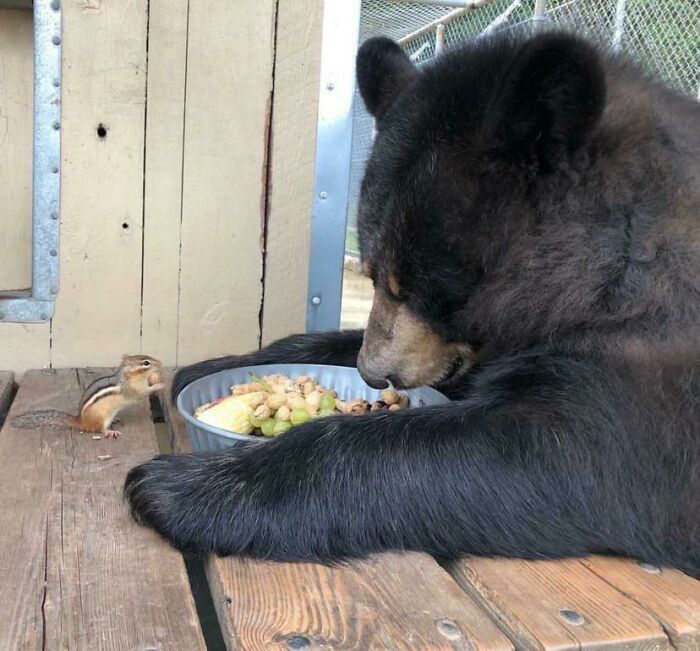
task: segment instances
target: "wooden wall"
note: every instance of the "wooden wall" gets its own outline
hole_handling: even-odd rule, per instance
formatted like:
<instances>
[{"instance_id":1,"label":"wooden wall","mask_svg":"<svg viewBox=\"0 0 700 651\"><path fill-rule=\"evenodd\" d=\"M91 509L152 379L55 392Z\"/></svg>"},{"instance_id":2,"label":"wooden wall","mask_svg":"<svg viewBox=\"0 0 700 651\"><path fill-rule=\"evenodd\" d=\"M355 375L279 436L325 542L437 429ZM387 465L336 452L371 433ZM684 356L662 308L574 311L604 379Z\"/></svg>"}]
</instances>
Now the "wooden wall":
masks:
<instances>
[{"instance_id":1,"label":"wooden wall","mask_svg":"<svg viewBox=\"0 0 700 651\"><path fill-rule=\"evenodd\" d=\"M0 369L22 371L29 368L116 364L122 353L145 352L172 366L231 352L242 352L304 327L310 217L319 76L322 0L63 0L61 283L54 319L46 325L0 324ZM27 12L0 10L0 289L26 288L30 276L31 144L31 18Z\"/></svg>"}]
</instances>

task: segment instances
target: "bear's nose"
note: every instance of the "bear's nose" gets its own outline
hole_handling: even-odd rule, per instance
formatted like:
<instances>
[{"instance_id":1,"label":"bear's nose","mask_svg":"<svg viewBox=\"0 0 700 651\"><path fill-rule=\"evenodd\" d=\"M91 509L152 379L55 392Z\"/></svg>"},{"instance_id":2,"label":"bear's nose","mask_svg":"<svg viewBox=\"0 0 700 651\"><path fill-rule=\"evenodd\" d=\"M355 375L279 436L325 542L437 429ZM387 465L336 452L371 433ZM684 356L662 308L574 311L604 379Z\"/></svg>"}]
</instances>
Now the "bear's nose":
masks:
<instances>
[{"instance_id":1,"label":"bear's nose","mask_svg":"<svg viewBox=\"0 0 700 651\"><path fill-rule=\"evenodd\" d=\"M388 383L386 379L372 374L367 372L367 371L362 365L358 365L358 370L362 378L366 384L375 389L384 389L388 387Z\"/></svg>"}]
</instances>

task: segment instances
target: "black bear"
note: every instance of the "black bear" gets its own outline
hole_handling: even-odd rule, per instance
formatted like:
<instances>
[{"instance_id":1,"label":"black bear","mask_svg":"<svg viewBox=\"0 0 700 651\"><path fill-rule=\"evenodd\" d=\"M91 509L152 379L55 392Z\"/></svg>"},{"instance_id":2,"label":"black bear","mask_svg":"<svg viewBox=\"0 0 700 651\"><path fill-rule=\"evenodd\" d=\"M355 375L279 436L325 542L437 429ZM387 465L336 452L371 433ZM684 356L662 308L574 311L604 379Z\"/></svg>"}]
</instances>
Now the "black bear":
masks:
<instances>
[{"instance_id":1,"label":"black bear","mask_svg":"<svg viewBox=\"0 0 700 651\"><path fill-rule=\"evenodd\" d=\"M233 366L275 362L308 362L358 366L365 380L374 387L432 384L453 398L449 405L310 421L273 440L240 444L216 454L160 456L131 470L124 487L134 515L183 550L290 560L338 561L388 549L417 550L448 558L464 554L558 557L598 552L619 554L700 573L700 106L663 88L630 64L566 33L545 32L532 36L508 36L478 41L417 70L398 46L384 37L364 42L357 56L357 78L364 102L377 121L378 132L362 187L358 230L364 267L374 282L375 296L367 330L291 336L250 355L210 360L180 370L173 391L204 375Z\"/></svg>"}]
</instances>

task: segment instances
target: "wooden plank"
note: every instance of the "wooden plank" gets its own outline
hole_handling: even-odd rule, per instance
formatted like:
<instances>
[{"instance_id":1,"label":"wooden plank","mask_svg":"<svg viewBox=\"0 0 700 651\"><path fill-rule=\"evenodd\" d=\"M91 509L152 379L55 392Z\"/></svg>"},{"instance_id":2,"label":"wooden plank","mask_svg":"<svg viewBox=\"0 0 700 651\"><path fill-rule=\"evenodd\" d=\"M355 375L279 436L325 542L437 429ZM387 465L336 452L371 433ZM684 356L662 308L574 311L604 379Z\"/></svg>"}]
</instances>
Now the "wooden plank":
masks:
<instances>
[{"instance_id":1,"label":"wooden plank","mask_svg":"<svg viewBox=\"0 0 700 651\"><path fill-rule=\"evenodd\" d=\"M209 356L255 349L259 342L259 316L262 291L262 220L266 187L266 151L272 80L274 9L276 0L240 0L234 3L203 0L190 4L188 39L182 219L178 364L183 364Z\"/></svg>"},{"instance_id":2,"label":"wooden plank","mask_svg":"<svg viewBox=\"0 0 700 651\"><path fill-rule=\"evenodd\" d=\"M161 373L162 380L165 385L165 390L160 395L163 411L169 434L171 447L174 453L187 453L192 452L192 449L189 437L186 432L185 421L179 413L175 404L170 400L171 392L171 386L175 371L175 369L163 369Z\"/></svg>"},{"instance_id":3,"label":"wooden plank","mask_svg":"<svg viewBox=\"0 0 700 651\"><path fill-rule=\"evenodd\" d=\"M697 651L700 647L700 580L696 580L676 570L669 568L656 568L613 557L593 556L582 561L590 570L640 605L660 622L677 651Z\"/></svg>"},{"instance_id":4,"label":"wooden plank","mask_svg":"<svg viewBox=\"0 0 700 651\"><path fill-rule=\"evenodd\" d=\"M180 259L180 228L182 188L183 142L187 40L187 0L168 0L150 3L144 197L144 239L142 317L142 350L170 365L176 364L178 309L178 278Z\"/></svg>"},{"instance_id":5,"label":"wooden plank","mask_svg":"<svg viewBox=\"0 0 700 651\"><path fill-rule=\"evenodd\" d=\"M33 38L32 15L26 11L2 9L0 13L0 177L3 181L0 185L0 226L3 234L0 240L0 290L28 288L31 284L32 190L32 119L33 97ZM35 325L0 323L0 367L19 372L49 365L49 323Z\"/></svg>"},{"instance_id":6,"label":"wooden plank","mask_svg":"<svg viewBox=\"0 0 700 651\"><path fill-rule=\"evenodd\" d=\"M15 391L14 374L6 371L0 371L0 427L4 423L5 417L10 407Z\"/></svg>"},{"instance_id":7,"label":"wooden plank","mask_svg":"<svg viewBox=\"0 0 700 651\"><path fill-rule=\"evenodd\" d=\"M31 287L32 235L32 124L33 96L33 23L31 13L19 10L0 10L0 180L0 222L3 226L0 241L0 290L25 289Z\"/></svg>"},{"instance_id":8,"label":"wooden plank","mask_svg":"<svg viewBox=\"0 0 700 651\"><path fill-rule=\"evenodd\" d=\"M279 0L278 5L273 107L270 144L270 153L262 341L263 345L291 333L305 331L310 226L312 202L318 105L323 5L323 0Z\"/></svg>"},{"instance_id":9,"label":"wooden plank","mask_svg":"<svg viewBox=\"0 0 700 651\"><path fill-rule=\"evenodd\" d=\"M576 559L556 561L527 561L516 559L495 559L473 558L451 564L448 568L460 585L483 605L516 642L516 648L550 651L606 649L644 651L671 649L671 645L661 626L646 610L597 576Z\"/></svg>"},{"instance_id":10,"label":"wooden plank","mask_svg":"<svg viewBox=\"0 0 700 651\"><path fill-rule=\"evenodd\" d=\"M121 494L124 477L129 468L156 453L155 433L145 404L123 416L122 439L93 441L91 436L69 431L18 431L9 426L13 415L41 406L73 411L88 378L83 373L80 384L75 371L68 370L49 375L30 371L22 381L8 419L0 435L0 577L0 649L205 649L182 557L149 530L132 523ZM111 459L99 460L100 455L110 455Z\"/></svg>"},{"instance_id":11,"label":"wooden plank","mask_svg":"<svg viewBox=\"0 0 700 651\"><path fill-rule=\"evenodd\" d=\"M214 558L209 561L208 576L222 627L230 649L274 649L297 648L333 649L513 649L512 645L487 616L430 557L420 554L381 554L369 560L335 568L307 563L280 563Z\"/></svg>"},{"instance_id":12,"label":"wooden plank","mask_svg":"<svg viewBox=\"0 0 700 651\"><path fill-rule=\"evenodd\" d=\"M261 650L299 648L317 649L378 648L402 649L427 648L433 649L512 650L512 645L487 616L429 556L418 554L385 554L367 561L334 568L308 563L276 563L227 558L209 558L207 573L220 624L229 649ZM191 452L183 421L172 402L165 405L174 451ZM170 383L172 374L163 373L165 381Z\"/></svg>"},{"instance_id":13,"label":"wooden plank","mask_svg":"<svg viewBox=\"0 0 700 651\"><path fill-rule=\"evenodd\" d=\"M52 326L52 357L54 366L114 365L123 353L134 353L140 349L141 304L143 179L147 0L125 0L121 2L63 2L62 172L61 285ZM104 126L107 135L100 137L99 124Z\"/></svg>"}]
</instances>

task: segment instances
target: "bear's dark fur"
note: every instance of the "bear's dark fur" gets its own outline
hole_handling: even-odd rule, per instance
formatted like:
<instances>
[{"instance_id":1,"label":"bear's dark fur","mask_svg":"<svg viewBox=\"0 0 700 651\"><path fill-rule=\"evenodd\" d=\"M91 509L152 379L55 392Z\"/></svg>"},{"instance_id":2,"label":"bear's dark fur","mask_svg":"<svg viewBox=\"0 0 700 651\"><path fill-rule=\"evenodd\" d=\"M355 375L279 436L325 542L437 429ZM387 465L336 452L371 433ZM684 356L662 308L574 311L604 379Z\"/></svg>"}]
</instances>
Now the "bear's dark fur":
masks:
<instances>
[{"instance_id":1,"label":"bear's dark fur","mask_svg":"<svg viewBox=\"0 0 700 651\"><path fill-rule=\"evenodd\" d=\"M367 41L358 54L358 82L367 106L377 117L378 134L363 186L359 226L362 255L385 307L367 331L365 348L382 336L392 343L406 329L381 326L381 318L404 319L446 345L468 346L474 355L456 366L448 356L426 377L455 400L447 406L312 421L273 440L241 444L217 454L161 456L130 471L125 490L135 515L183 550L282 559L334 561L389 549L421 550L442 557L475 554L551 558L605 551L700 573L700 107L645 78L633 65L603 54L574 36L550 32L523 39L501 37L465 47L416 72L400 49L386 38ZM207 361L179 371L173 392L200 376L232 366L275 362L312 362L355 365L364 337L361 331L292 336L250 355ZM377 384L388 376L388 366L360 360L361 372ZM392 380L403 385L412 359L392 359Z\"/></svg>"}]
</instances>

